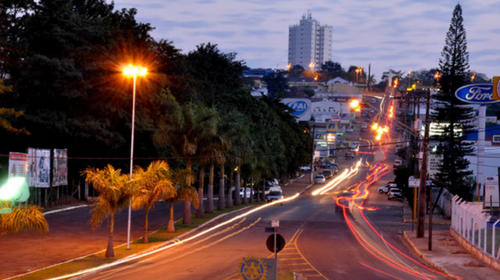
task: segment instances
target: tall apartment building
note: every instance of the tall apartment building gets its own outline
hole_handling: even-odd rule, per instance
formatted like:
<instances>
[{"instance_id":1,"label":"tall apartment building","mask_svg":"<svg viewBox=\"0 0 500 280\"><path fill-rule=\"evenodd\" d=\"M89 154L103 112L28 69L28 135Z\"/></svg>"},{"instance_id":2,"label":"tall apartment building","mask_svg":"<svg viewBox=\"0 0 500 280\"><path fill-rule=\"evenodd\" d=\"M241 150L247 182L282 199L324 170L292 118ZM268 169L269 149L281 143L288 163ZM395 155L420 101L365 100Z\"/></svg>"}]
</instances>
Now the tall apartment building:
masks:
<instances>
[{"instance_id":1,"label":"tall apartment building","mask_svg":"<svg viewBox=\"0 0 500 280\"><path fill-rule=\"evenodd\" d=\"M303 15L299 25L294 25L289 27L289 41L288 62L291 66L300 65L309 71L311 68L310 66L312 62L315 71L321 69L321 65L327 61L331 61L332 55L332 45L333 27L326 25L321 26L320 23L312 18L310 11Z\"/></svg>"}]
</instances>

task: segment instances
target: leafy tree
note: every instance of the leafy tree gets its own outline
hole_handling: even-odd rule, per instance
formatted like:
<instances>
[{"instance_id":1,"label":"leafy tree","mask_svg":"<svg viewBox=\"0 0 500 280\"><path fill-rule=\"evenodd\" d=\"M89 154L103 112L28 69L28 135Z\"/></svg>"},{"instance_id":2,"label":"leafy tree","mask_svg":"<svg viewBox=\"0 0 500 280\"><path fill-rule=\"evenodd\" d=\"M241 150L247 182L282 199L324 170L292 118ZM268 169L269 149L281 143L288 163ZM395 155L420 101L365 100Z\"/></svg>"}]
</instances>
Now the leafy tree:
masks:
<instances>
[{"instance_id":1,"label":"leafy tree","mask_svg":"<svg viewBox=\"0 0 500 280\"><path fill-rule=\"evenodd\" d=\"M30 134L27 130L23 128L19 129L12 126L11 122L8 121L6 117L8 116L12 116L16 118L21 117L24 113L24 111L16 111L15 109L11 108L0 108L0 128L1 128L10 133L15 134L21 134L28 135ZM12 87L10 86L6 86L3 79L0 79L0 94L12 91Z\"/></svg>"},{"instance_id":2,"label":"leafy tree","mask_svg":"<svg viewBox=\"0 0 500 280\"><path fill-rule=\"evenodd\" d=\"M302 75L305 70L303 66L299 65L293 65L289 70L288 75L289 73L289 77L298 77L302 76Z\"/></svg>"},{"instance_id":3,"label":"leafy tree","mask_svg":"<svg viewBox=\"0 0 500 280\"><path fill-rule=\"evenodd\" d=\"M13 85L13 92L5 97L2 103L24 113L15 126L22 126L31 132L31 137L12 137L8 140L13 147L24 147L35 144L42 146L61 146L72 150L75 156L97 153L111 155L122 154L128 150L131 118L131 81L127 83L119 72L121 64L139 61L147 61L151 48L149 32L153 29L147 24L136 23L135 18L136 9L113 11L114 5L101 0L75 1L58 0L28 1L6 1L13 4L7 7L7 14L19 14L9 21L9 33L1 33L1 39L9 47L2 70ZM151 129L147 120L147 111L142 107L155 109L149 106L153 97L141 94L144 88L139 80L137 100L137 120L136 133L138 154L144 151L144 146L151 146Z\"/></svg>"},{"instance_id":4,"label":"leafy tree","mask_svg":"<svg viewBox=\"0 0 500 280\"><path fill-rule=\"evenodd\" d=\"M174 95L179 102L189 101L202 103L210 107L220 102L220 97L244 86L241 77L242 71L248 68L243 61L236 60L237 53L224 53L219 50L216 44L206 43L197 46L196 50L189 52L185 59L184 65L185 69L185 91L182 96Z\"/></svg>"},{"instance_id":5,"label":"leafy tree","mask_svg":"<svg viewBox=\"0 0 500 280\"><path fill-rule=\"evenodd\" d=\"M454 9L449 29L446 35L445 45L441 54L439 65L441 76L439 82L441 86L440 91L435 97L437 105L432 115L434 121L438 123L441 133L436 137L439 142L438 154L443 155L443 160L439 168L438 179L448 183L450 187L449 191L464 198L469 196L470 189L463 187L465 178L473 172L468 169L469 163L465 156L473 153L472 143L463 141L466 134L472 131L473 127L474 110L459 100L454 95L456 89L468 83L469 71L469 57L467 49L466 33L463 24L462 10L460 4L457 4Z\"/></svg>"},{"instance_id":6,"label":"leafy tree","mask_svg":"<svg viewBox=\"0 0 500 280\"><path fill-rule=\"evenodd\" d=\"M307 87L303 89L303 92L310 98L314 96L315 95L315 91L313 89L309 88L308 89Z\"/></svg>"},{"instance_id":7,"label":"leafy tree","mask_svg":"<svg viewBox=\"0 0 500 280\"><path fill-rule=\"evenodd\" d=\"M148 243L148 217L150 209L152 209L158 200L167 200L173 198L177 195L176 190L170 178L170 173L168 164L164 161L154 161L145 170L139 166L135 167L133 175L133 182L136 186L133 195L132 200L133 204L132 205L133 209L144 209L145 213L144 230L143 243Z\"/></svg>"},{"instance_id":8,"label":"leafy tree","mask_svg":"<svg viewBox=\"0 0 500 280\"><path fill-rule=\"evenodd\" d=\"M92 185L98 193L98 198L93 204L93 208L91 209L92 215L90 221L93 229L94 229L101 225L104 220L109 219L109 238L106 253L106 257L114 257L113 241L114 225L114 217L115 213L128 205L130 196L129 185L129 176L121 173L121 169L115 169L112 165L108 164L103 170L89 167L81 173L85 177L85 181Z\"/></svg>"},{"instance_id":9,"label":"leafy tree","mask_svg":"<svg viewBox=\"0 0 500 280\"><path fill-rule=\"evenodd\" d=\"M321 72L327 76L327 80L342 76L342 75L345 71L342 67L340 63L336 62L328 61L321 65Z\"/></svg>"},{"instance_id":10,"label":"leafy tree","mask_svg":"<svg viewBox=\"0 0 500 280\"><path fill-rule=\"evenodd\" d=\"M265 75L262 79L262 80L267 86L268 92L268 96L275 98L282 97L283 97L285 93L289 90L289 88L287 80L284 76L282 71L276 71L273 75L272 73Z\"/></svg>"},{"instance_id":11,"label":"leafy tree","mask_svg":"<svg viewBox=\"0 0 500 280\"><path fill-rule=\"evenodd\" d=\"M9 233L17 233L23 231L35 230L44 233L49 231L49 226L46 220L41 211L42 208L34 205L29 205L28 207L18 206L13 206L11 213L7 214L0 214L0 234Z\"/></svg>"}]
</instances>

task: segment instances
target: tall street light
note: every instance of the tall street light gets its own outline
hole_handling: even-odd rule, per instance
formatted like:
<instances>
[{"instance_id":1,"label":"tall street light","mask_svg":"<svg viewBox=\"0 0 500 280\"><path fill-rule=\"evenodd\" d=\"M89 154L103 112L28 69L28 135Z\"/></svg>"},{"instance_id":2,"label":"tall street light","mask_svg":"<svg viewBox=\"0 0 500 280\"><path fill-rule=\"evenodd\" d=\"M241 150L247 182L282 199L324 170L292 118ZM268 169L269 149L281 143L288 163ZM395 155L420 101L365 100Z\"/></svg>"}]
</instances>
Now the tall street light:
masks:
<instances>
[{"instance_id":1,"label":"tall street light","mask_svg":"<svg viewBox=\"0 0 500 280\"><path fill-rule=\"evenodd\" d=\"M134 134L135 112L135 108L136 84L137 76L145 76L147 73L147 68L128 65L123 70L123 74L127 77L133 77L133 102L132 107L131 130L131 141L130 164L130 180L132 180L133 172L133 165L134 143ZM132 198L130 194L129 203L128 216L127 239L127 249L130 249L131 221L131 214ZM132 186L130 183L130 193L132 190Z\"/></svg>"}]
</instances>

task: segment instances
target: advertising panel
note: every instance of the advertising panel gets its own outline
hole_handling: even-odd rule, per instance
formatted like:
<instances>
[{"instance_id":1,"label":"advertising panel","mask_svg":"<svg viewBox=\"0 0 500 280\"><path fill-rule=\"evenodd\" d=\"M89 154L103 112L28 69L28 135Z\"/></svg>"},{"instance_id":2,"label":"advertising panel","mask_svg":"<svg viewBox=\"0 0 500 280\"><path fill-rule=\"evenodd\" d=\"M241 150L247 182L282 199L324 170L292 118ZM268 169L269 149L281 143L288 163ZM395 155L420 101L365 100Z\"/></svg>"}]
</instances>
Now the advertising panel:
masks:
<instances>
[{"instance_id":1,"label":"advertising panel","mask_svg":"<svg viewBox=\"0 0 500 280\"><path fill-rule=\"evenodd\" d=\"M455 97L460 100L467 103L476 104L488 104L500 102L500 100L493 100L493 84L485 83L478 83L476 84L471 84L463 86L459 88L455 91Z\"/></svg>"},{"instance_id":2,"label":"advertising panel","mask_svg":"<svg viewBox=\"0 0 500 280\"><path fill-rule=\"evenodd\" d=\"M9 163L8 176L11 177L26 177L27 173L28 165L28 154L24 153L10 152L9 157Z\"/></svg>"},{"instance_id":3,"label":"advertising panel","mask_svg":"<svg viewBox=\"0 0 500 280\"><path fill-rule=\"evenodd\" d=\"M28 148L28 186L31 186L39 188L50 188L50 150L44 149Z\"/></svg>"},{"instance_id":4,"label":"advertising panel","mask_svg":"<svg viewBox=\"0 0 500 280\"><path fill-rule=\"evenodd\" d=\"M296 116L297 121L309 121L311 118L311 111L310 109L311 105L311 101L308 99L289 98L285 98L281 101L295 111L295 112L291 113L295 118Z\"/></svg>"},{"instance_id":5,"label":"advertising panel","mask_svg":"<svg viewBox=\"0 0 500 280\"><path fill-rule=\"evenodd\" d=\"M53 157L52 180L52 186L58 186L67 185L67 173L68 169L67 164L67 149L54 149L53 151L54 157Z\"/></svg>"}]
</instances>

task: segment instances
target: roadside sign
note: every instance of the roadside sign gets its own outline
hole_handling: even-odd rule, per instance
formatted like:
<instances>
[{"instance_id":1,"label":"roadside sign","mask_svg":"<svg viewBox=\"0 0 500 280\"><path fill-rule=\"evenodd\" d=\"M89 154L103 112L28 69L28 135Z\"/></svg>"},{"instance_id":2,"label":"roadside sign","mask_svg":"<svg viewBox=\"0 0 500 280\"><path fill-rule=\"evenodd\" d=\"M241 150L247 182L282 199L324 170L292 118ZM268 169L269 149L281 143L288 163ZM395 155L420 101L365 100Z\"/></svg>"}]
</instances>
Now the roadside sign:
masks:
<instances>
[{"instance_id":1,"label":"roadside sign","mask_svg":"<svg viewBox=\"0 0 500 280\"><path fill-rule=\"evenodd\" d=\"M271 234L268 238L266 242L266 245L269 251L273 253L276 253L282 250L284 247L286 243L284 238L279 234ZM275 235L276 237L276 252L274 251L275 241Z\"/></svg>"},{"instance_id":2,"label":"roadside sign","mask_svg":"<svg viewBox=\"0 0 500 280\"><path fill-rule=\"evenodd\" d=\"M272 226L273 227L279 227L279 220L272 220L272 224L271 222Z\"/></svg>"},{"instance_id":3,"label":"roadside sign","mask_svg":"<svg viewBox=\"0 0 500 280\"><path fill-rule=\"evenodd\" d=\"M419 188L420 186L420 179L418 178L416 179L412 176L410 176L408 180L408 187L413 188ZM431 186L432 182L431 180L427 180L426 182L426 186Z\"/></svg>"},{"instance_id":4,"label":"roadside sign","mask_svg":"<svg viewBox=\"0 0 500 280\"><path fill-rule=\"evenodd\" d=\"M408 180L409 181L408 183L408 187L413 188L418 188L420 185L420 179L416 179L412 176L410 176Z\"/></svg>"},{"instance_id":5,"label":"roadside sign","mask_svg":"<svg viewBox=\"0 0 500 280\"><path fill-rule=\"evenodd\" d=\"M265 227L265 232L274 232L275 228L273 227Z\"/></svg>"}]
</instances>

